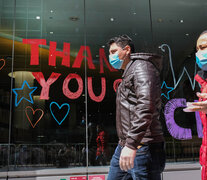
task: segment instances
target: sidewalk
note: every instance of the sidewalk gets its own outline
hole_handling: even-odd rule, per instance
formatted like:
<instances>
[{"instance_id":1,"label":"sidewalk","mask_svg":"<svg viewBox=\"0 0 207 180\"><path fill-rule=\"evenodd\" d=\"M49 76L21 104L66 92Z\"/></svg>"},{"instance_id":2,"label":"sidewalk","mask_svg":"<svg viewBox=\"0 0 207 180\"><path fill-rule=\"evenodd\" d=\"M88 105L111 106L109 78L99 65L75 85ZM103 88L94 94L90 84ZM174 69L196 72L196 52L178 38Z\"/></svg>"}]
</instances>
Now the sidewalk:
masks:
<instances>
[{"instance_id":1,"label":"sidewalk","mask_svg":"<svg viewBox=\"0 0 207 180\"><path fill-rule=\"evenodd\" d=\"M48 169L29 171L12 171L8 172L8 174L9 180L82 180L86 179L85 175L86 176L90 177L89 180L102 180L107 179L108 169L109 171L109 166L94 166L88 168L88 174L87 172L87 168L83 167L69 168L59 169L61 168ZM192 180L197 180L201 179L200 176L201 172L200 171L200 167L199 163L191 163L187 162L189 163L167 163L166 166L165 170L163 174L163 180L185 180L183 179ZM0 180L6 180L7 172L0 172Z\"/></svg>"}]
</instances>

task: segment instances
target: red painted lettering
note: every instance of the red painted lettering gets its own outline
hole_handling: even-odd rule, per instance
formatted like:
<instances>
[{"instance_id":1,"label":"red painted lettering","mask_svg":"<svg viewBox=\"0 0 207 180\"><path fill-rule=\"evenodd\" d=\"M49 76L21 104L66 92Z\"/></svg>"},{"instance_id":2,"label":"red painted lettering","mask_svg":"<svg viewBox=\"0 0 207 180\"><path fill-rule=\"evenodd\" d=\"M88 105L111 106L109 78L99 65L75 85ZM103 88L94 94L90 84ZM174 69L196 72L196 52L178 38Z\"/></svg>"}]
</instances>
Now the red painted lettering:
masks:
<instances>
[{"instance_id":1,"label":"red painted lettering","mask_svg":"<svg viewBox=\"0 0 207 180\"><path fill-rule=\"evenodd\" d=\"M49 98L49 93L50 85L52 84L58 79L61 74L59 73L55 73L53 72L50 77L49 77L47 81L45 81L44 74L43 76L42 72L34 72L32 73L35 78L39 83L42 87L41 93L40 95L40 99L44 99L48 100Z\"/></svg>"},{"instance_id":2,"label":"red painted lettering","mask_svg":"<svg viewBox=\"0 0 207 180\"><path fill-rule=\"evenodd\" d=\"M92 57L91 53L90 48L89 46L81 46L77 56L72 67L75 68L80 68L81 66L81 64L84 58L85 58L87 59L88 63L89 70L90 69L95 69L95 66L92 61ZM84 51L86 51L88 55L86 58L84 55L83 56Z\"/></svg>"},{"instance_id":3,"label":"red painted lettering","mask_svg":"<svg viewBox=\"0 0 207 180\"><path fill-rule=\"evenodd\" d=\"M31 54L30 65L39 65L39 45L46 45L46 39L23 39L23 44L30 44L31 46Z\"/></svg>"},{"instance_id":4,"label":"red painted lettering","mask_svg":"<svg viewBox=\"0 0 207 180\"><path fill-rule=\"evenodd\" d=\"M83 82L81 77L77 74L72 73L68 75L65 79L63 83L63 94L67 97L71 99L77 99L82 94L83 88ZM75 92L71 92L68 87L69 83L71 79L76 79L76 80L78 84L78 90Z\"/></svg>"},{"instance_id":5,"label":"red painted lettering","mask_svg":"<svg viewBox=\"0 0 207 180\"><path fill-rule=\"evenodd\" d=\"M115 92L116 92L119 85L122 81L122 79L118 79L114 81L113 86Z\"/></svg>"},{"instance_id":6,"label":"red painted lettering","mask_svg":"<svg viewBox=\"0 0 207 180\"><path fill-rule=\"evenodd\" d=\"M52 42L51 40L50 44L49 55L49 63L47 63L51 66L56 66L56 56L58 56L62 57L62 65L68 67L70 67L70 43L64 43L63 46L63 51L56 51L57 42L56 44L56 42Z\"/></svg>"},{"instance_id":7,"label":"red painted lettering","mask_svg":"<svg viewBox=\"0 0 207 180\"><path fill-rule=\"evenodd\" d=\"M101 84L102 90L100 95L98 96L95 95L93 91L92 84L92 77L88 77L88 92L91 99L97 102L101 102L104 98L106 93L106 79L102 77L101 80Z\"/></svg>"},{"instance_id":8,"label":"red painted lettering","mask_svg":"<svg viewBox=\"0 0 207 180\"><path fill-rule=\"evenodd\" d=\"M107 59L103 48L101 48L99 49L99 53L100 67L100 73L104 73L103 63L103 59L108 68L111 72L116 71L117 71L117 70L110 66L110 65Z\"/></svg>"}]
</instances>

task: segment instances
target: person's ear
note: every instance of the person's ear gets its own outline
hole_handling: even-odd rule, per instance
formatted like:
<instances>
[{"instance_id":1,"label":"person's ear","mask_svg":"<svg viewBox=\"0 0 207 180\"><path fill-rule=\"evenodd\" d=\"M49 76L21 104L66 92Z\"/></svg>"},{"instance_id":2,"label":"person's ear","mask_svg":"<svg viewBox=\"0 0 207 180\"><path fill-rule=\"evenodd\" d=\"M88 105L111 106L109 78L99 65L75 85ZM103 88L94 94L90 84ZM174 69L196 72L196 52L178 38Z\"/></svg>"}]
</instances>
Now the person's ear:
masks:
<instances>
[{"instance_id":1,"label":"person's ear","mask_svg":"<svg viewBox=\"0 0 207 180\"><path fill-rule=\"evenodd\" d=\"M131 47L128 45L125 46L126 52L127 55L131 54Z\"/></svg>"}]
</instances>

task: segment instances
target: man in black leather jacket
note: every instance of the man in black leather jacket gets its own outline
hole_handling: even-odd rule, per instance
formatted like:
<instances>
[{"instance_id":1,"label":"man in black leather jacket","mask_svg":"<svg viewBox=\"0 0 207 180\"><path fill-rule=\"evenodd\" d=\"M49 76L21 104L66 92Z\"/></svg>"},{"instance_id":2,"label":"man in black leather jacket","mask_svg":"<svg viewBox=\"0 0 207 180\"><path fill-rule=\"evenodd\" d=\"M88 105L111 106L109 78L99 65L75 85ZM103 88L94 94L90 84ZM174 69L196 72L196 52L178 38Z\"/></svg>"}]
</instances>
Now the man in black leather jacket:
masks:
<instances>
[{"instance_id":1,"label":"man in black leather jacket","mask_svg":"<svg viewBox=\"0 0 207 180\"><path fill-rule=\"evenodd\" d=\"M161 105L161 96L160 73L162 66L161 57L157 55L148 53L134 53L134 46L131 39L126 34L121 36L112 38L109 42L109 54L110 52L109 61L114 68L124 70L122 77L122 81L117 90L116 105L116 122L117 132L119 139L119 143L111 160L110 169L108 176L108 180L121 180L131 178L134 180L161 180L161 174L164 169L165 162L164 139L161 124L159 120L159 117Z\"/></svg>"}]
</instances>

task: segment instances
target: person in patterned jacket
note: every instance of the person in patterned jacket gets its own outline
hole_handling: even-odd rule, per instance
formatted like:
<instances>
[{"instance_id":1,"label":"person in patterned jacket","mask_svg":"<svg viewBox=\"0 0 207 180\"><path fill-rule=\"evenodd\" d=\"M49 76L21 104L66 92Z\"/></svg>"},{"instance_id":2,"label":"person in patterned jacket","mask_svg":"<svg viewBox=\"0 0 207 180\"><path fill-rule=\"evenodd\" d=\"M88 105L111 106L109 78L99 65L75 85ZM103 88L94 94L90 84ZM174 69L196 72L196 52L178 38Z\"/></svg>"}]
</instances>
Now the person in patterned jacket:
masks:
<instances>
[{"instance_id":1,"label":"person in patterned jacket","mask_svg":"<svg viewBox=\"0 0 207 180\"><path fill-rule=\"evenodd\" d=\"M96 157L97 165L106 165L107 163L108 147L108 135L104 129L102 125L98 124L100 125L97 125L97 139L96 137L97 146Z\"/></svg>"},{"instance_id":2,"label":"person in patterned jacket","mask_svg":"<svg viewBox=\"0 0 207 180\"><path fill-rule=\"evenodd\" d=\"M201 86L201 93L198 92L197 95L199 98L199 102L189 102L188 101L187 106L184 110L186 112L192 112L199 111L200 116L203 126L203 135L202 144L200 150L200 163L202 167L202 171L201 174L202 180L207 180L207 115L206 117L207 109L207 30L203 32L202 32L199 37L197 41L196 50L197 50L196 55L196 62L198 65L200 69L197 74L196 73L195 79Z\"/></svg>"}]
</instances>

